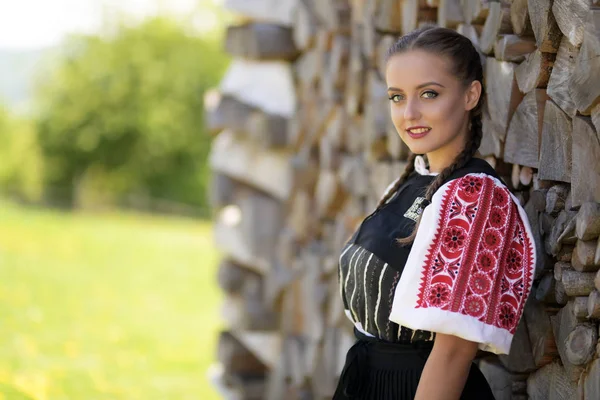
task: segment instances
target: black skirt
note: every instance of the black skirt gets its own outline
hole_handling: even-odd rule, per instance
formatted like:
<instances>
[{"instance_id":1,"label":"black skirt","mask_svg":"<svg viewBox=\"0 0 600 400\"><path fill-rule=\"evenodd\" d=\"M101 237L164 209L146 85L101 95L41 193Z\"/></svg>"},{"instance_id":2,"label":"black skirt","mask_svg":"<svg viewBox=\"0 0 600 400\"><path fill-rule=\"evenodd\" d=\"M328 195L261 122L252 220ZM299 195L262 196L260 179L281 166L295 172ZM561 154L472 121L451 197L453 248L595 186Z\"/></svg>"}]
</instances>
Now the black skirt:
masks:
<instances>
[{"instance_id":1,"label":"black skirt","mask_svg":"<svg viewBox=\"0 0 600 400\"><path fill-rule=\"evenodd\" d=\"M414 399L422 371L433 346L433 342L421 342L405 344L385 342L378 339L366 336L355 329L355 335L358 340L347 353L346 362L341 374L336 391L332 400L410 400ZM461 396L460 400L495 400L490 387L476 364L472 363L468 378Z\"/></svg>"}]
</instances>

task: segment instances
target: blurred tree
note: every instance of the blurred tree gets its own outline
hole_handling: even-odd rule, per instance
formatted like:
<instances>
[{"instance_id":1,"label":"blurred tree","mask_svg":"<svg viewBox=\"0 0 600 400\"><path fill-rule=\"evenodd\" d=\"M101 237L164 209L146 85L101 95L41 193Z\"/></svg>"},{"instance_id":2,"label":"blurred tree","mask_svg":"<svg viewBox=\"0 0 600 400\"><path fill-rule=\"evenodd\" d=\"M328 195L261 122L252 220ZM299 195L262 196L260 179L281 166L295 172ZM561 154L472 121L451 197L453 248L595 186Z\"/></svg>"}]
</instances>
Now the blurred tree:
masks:
<instances>
[{"instance_id":1,"label":"blurred tree","mask_svg":"<svg viewBox=\"0 0 600 400\"><path fill-rule=\"evenodd\" d=\"M0 104L0 188L4 193L28 202L40 202L42 194L42 159L33 124L28 120L12 115Z\"/></svg>"},{"instance_id":2,"label":"blurred tree","mask_svg":"<svg viewBox=\"0 0 600 400\"><path fill-rule=\"evenodd\" d=\"M205 206L208 175L206 162L211 140L203 128L203 95L206 89L217 84L226 66L227 60L218 41L190 34L181 24L163 17L155 17L136 26L121 25L111 36L79 36L71 39L58 65L39 87L37 94L37 124L40 145L46 161L45 178L48 187L70 188L64 200L74 205L83 198L93 198L101 202L118 203L130 195L169 200L196 206Z\"/></svg>"}]
</instances>

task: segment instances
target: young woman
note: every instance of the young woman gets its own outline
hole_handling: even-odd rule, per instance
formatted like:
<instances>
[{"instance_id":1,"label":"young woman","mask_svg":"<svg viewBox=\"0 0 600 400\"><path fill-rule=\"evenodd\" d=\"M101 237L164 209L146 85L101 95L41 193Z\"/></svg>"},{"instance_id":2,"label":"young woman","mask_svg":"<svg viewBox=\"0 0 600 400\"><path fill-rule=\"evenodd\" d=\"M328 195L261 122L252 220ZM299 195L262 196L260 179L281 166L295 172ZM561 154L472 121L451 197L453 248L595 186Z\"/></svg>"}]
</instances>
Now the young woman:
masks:
<instances>
[{"instance_id":1,"label":"young woman","mask_svg":"<svg viewBox=\"0 0 600 400\"><path fill-rule=\"evenodd\" d=\"M415 399L421 400L494 399L489 385L473 361L478 349L500 354L507 354L531 287L535 263L535 249L530 227L523 209L490 165L475 155L482 139L481 109L484 96L482 67L479 54L467 38L450 29L426 27L404 36L390 48L387 59L386 74L392 121L400 136L411 152L406 170L387 190L375 211L365 219L341 252L339 267L339 285L347 315L353 323L357 341L349 351L334 399L392 400Z\"/></svg>"}]
</instances>

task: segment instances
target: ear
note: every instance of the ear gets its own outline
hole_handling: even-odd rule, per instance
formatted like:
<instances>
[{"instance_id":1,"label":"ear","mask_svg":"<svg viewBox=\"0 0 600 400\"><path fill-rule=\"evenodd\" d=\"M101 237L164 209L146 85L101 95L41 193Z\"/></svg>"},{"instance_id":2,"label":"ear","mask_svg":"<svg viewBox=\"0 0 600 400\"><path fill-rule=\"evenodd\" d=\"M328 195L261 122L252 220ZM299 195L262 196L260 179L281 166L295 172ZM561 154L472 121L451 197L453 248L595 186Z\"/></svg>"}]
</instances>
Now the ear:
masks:
<instances>
[{"instance_id":1,"label":"ear","mask_svg":"<svg viewBox=\"0 0 600 400\"><path fill-rule=\"evenodd\" d=\"M482 85L478 80L474 80L465 91L465 111L469 111L476 107L479 101L482 91Z\"/></svg>"}]
</instances>

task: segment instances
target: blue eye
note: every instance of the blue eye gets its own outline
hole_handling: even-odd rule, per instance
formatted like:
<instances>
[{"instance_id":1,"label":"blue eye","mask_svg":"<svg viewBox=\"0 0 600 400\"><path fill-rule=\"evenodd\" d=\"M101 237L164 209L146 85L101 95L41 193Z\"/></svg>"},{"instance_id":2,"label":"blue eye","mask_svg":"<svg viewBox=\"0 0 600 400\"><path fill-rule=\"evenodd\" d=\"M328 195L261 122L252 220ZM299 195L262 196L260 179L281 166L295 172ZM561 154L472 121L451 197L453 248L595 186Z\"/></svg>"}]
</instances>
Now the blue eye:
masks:
<instances>
[{"instance_id":1,"label":"blue eye","mask_svg":"<svg viewBox=\"0 0 600 400\"><path fill-rule=\"evenodd\" d=\"M422 96L423 97L427 99L432 99L438 96L438 93L434 91L428 90L423 93Z\"/></svg>"},{"instance_id":2,"label":"blue eye","mask_svg":"<svg viewBox=\"0 0 600 400\"><path fill-rule=\"evenodd\" d=\"M400 101L401 99L402 101L402 99L401 95L397 94L395 94L391 96L390 95L389 100L390 100L396 103Z\"/></svg>"}]
</instances>

